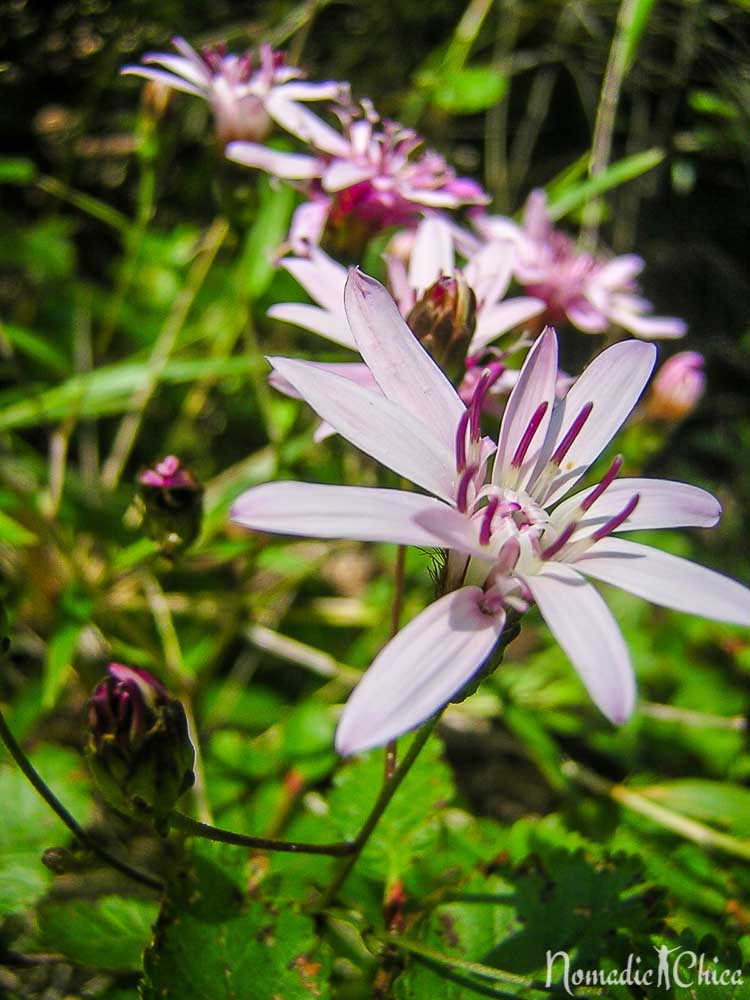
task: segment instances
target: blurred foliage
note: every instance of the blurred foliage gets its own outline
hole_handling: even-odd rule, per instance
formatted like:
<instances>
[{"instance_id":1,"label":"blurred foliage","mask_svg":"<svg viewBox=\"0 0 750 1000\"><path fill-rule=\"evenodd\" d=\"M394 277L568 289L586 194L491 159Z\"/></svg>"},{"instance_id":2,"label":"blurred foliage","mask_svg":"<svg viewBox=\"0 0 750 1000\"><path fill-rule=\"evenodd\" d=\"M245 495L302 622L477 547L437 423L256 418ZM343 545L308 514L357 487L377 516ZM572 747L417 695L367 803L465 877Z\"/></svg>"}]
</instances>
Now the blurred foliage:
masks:
<instances>
[{"instance_id":1,"label":"blurred foliage","mask_svg":"<svg viewBox=\"0 0 750 1000\"><path fill-rule=\"evenodd\" d=\"M286 47L314 78L351 79L356 93L421 131L463 171L483 178L500 211L517 212L531 186L547 184L557 216L574 228L587 198L605 193L604 239L617 253L635 249L647 259L647 291L660 311L688 319L686 347L706 354L709 392L679 428L630 427L621 442L629 467L702 485L718 494L725 509L721 530L662 535L662 546L747 579L749 300L747 267L750 74L746 3L732 0L666 0L639 4L609 170L591 191L585 161L618 7L612 0L430 4L273 1L250 4L92 0L48 5L8 0L0 3L0 185L0 601L7 609L13 647L0 672L0 698L12 729L65 805L113 851L169 881L165 902L91 860L6 758L0 758L0 995L16 999L87 997L103 1000L326 997L542 997L546 950L567 948L577 966L610 968L662 944L719 955L728 969L750 960L750 754L748 746L748 650L739 630L651 608L617 591L606 594L631 649L643 704L630 724L614 732L590 705L573 670L533 614L499 670L468 702L452 708L387 812L327 919L309 912L337 865L333 858L253 853L204 843L158 842L148 831L105 812L86 781L81 760L84 701L110 658L148 669L182 693L195 719L202 755L198 805L218 823L240 832L321 842L353 836L378 793L382 754L340 764L331 749L337 707L388 636L395 553L390 547L251 536L226 525L227 510L238 492L273 477L394 484L336 438L316 446L309 414L265 385L265 351L323 355L306 335L266 319L268 306L300 295L291 278L272 264L294 208L294 194L226 165L212 146L207 108L182 95L157 108L117 68L180 33L199 44L226 38L235 49L266 38ZM136 472L171 451L178 452L205 483L203 534L179 561L167 561L140 529L134 501ZM407 552L404 621L414 616L431 594L430 557ZM572 372L588 358L594 340L563 339L563 366ZM687 992L615 988L610 997L687 997ZM740 1000L744 994L706 990L696 996Z\"/></svg>"}]
</instances>

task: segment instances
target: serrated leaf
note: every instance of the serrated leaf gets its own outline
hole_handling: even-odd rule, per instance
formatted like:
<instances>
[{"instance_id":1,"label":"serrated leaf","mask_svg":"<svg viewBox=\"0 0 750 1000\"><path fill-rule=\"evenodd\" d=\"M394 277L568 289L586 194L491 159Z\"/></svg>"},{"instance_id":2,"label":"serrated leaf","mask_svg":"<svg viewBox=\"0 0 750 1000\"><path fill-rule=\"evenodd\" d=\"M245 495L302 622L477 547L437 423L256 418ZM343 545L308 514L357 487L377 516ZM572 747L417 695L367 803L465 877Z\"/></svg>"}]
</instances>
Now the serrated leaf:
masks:
<instances>
[{"instance_id":1,"label":"serrated leaf","mask_svg":"<svg viewBox=\"0 0 750 1000\"><path fill-rule=\"evenodd\" d=\"M46 948L63 954L74 962L95 968L119 971L140 969L143 953L150 939L152 925L158 916L159 905L155 902L112 895L93 900L79 899L44 901L37 910L41 940Z\"/></svg>"},{"instance_id":2,"label":"serrated leaf","mask_svg":"<svg viewBox=\"0 0 750 1000\"><path fill-rule=\"evenodd\" d=\"M153 943L145 955L145 976L141 986L142 1000L267 1000L276 996L285 1000L326 1000L329 996L329 957L317 938L313 919L286 905L282 908L263 895L263 884L250 895L244 895L249 876L246 854L235 849L233 854L201 844L187 873L172 887L157 924Z\"/></svg>"},{"instance_id":3,"label":"serrated leaf","mask_svg":"<svg viewBox=\"0 0 750 1000\"><path fill-rule=\"evenodd\" d=\"M440 833L439 811L451 802L454 792L450 771L441 758L442 746L433 738L426 746L384 813L358 862L359 871L372 877L390 882L402 874L416 854L429 850ZM369 812L380 789L383 775L383 751L373 751L349 763L338 772L330 802L330 817L343 839L351 839L356 835Z\"/></svg>"},{"instance_id":4,"label":"serrated leaf","mask_svg":"<svg viewBox=\"0 0 750 1000\"><path fill-rule=\"evenodd\" d=\"M440 78L434 88L432 96L433 103L444 111L454 114L472 114L486 110L499 102L507 91L508 82L506 76L492 66L475 66L466 67L450 73Z\"/></svg>"}]
</instances>

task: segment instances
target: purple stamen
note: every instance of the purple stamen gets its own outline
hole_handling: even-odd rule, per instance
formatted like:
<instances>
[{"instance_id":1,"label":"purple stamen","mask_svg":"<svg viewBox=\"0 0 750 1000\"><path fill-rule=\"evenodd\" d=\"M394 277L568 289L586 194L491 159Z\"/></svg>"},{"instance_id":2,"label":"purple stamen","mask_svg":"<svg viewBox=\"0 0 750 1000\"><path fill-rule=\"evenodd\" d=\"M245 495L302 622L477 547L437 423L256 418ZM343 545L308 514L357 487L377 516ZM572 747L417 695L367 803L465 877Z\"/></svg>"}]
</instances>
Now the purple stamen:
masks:
<instances>
[{"instance_id":1,"label":"purple stamen","mask_svg":"<svg viewBox=\"0 0 750 1000\"><path fill-rule=\"evenodd\" d=\"M577 522L571 522L564 529L555 541L541 551L541 559L548 560L557 555L570 539L577 526Z\"/></svg>"},{"instance_id":2,"label":"purple stamen","mask_svg":"<svg viewBox=\"0 0 750 1000\"><path fill-rule=\"evenodd\" d=\"M492 532L492 521L499 503L499 497L493 496L489 501L483 512L482 522L480 528L479 539L480 545L485 545L489 544Z\"/></svg>"},{"instance_id":3,"label":"purple stamen","mask_svg":"<svg viewBox=\"0 0 750 1000\"><path fill-rule=\"evenodd\" d=\"M593 541L599 541L613 532L633 513L640 499L640 494L635 494L630 500L621 512L613 517L603 525L591 536Z\"/></svg>"},{"instance_id":4,"label":"purple stamen","mask_svg":"<svg viewBox=\"0 0 750 1000\"><path fill-rule=\"evenodd\" d=\"M533 439L548 408L548 401L543 401L535 410L519 442L511 461L511 467L516 468L520 468Z\"/></svg>"},{"instance_id":5,"label":"purple stamen","mask_svg":"<svg viewBox=\"0 0 750 1000\"><path fill-rule=\"evenodd\" d=\"M618 475L624 463L623 455L617 455L613 461L609 469L601 481L581 503L580 506L583 511L588 511L595 502L601 497Z\"/></svg>"},{"instance_id":6,"label":"purple stamen","mask_svg":"<svg viewBox=\"0 0 750 1000\"><path fill-rule=\"evenodd\" d=\"M593 409L593 402L588 402L583 406L560 443L551 457L550 461L559 466L567 453L578 436L591 413Z\"/></svg>"},{"instance_id":7,"label":"purple stamen","mask_svg":"<svg viewBox=\"0 0 750 1000\"><path fill-rule=\"evenodd\" d=\"M463 473L458 485L456 501L458 510L463 513L467 512L468 502L468 490L473 478L477 471L477 466L469 466Z\"/></svg>"},{"instance_id":8,"label":"purple stamen","mask_svg":"<svg viewBox=\"0 0 750 1000\"><path fill-rule=\"evenodd\" d=\"M477 442L480 437L481 412L487 392L503 373L506 367L499 362L491 362L484 370L475 388L469 409L470 417L470 435L472 440Z\"/></svg>"},{"instance_id":9,"label":"purple stamen","mask_svg":"<svg viewBox=\"0 0 750 1000\"><path fill-rule=\"evenodd\" d=\"M469 420L470 414L468 409L462 413L458 426L456 436L456 464L458 472L463 472L466 467L466 432Z\"/></svg>"}]
</instances>

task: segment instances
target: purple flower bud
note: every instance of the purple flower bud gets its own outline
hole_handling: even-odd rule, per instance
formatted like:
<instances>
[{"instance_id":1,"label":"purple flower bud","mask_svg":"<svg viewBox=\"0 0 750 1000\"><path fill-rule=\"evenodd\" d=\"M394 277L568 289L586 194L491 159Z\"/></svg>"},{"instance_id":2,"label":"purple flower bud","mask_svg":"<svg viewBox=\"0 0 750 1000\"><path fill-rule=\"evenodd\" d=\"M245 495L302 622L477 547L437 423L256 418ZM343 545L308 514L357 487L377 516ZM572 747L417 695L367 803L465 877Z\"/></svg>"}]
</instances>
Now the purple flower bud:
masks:
<instances>
[{"instance_id":1,"label":"purple flower bud","mask_svg":"<svg viewBox=\"0 0 750 1000\"><path fill-rule=\"evenodd\" d=\"M705 390L704 358L700 353L693 351L686 351L675 354L664 362L653 381L647 404L647 414L653 419L676 421L682 419L694 410Z\"/></svg>"},{"instance_id":2,"label":"purple flower bud","mask_svg":"<svg viewBox=\"0 0 750 1000\"><path fill-rule=\"evenodd\" d=\"M424 347L451 378L458 380L464 374L467 351L476 327L476 297L463 276L459 274L454 277L442 277L429 287L409 312L407 323Z\"/></svg>"},{"instance_id":3,"label":"purple flower bud","mask_svg":"<svg viewBox=\"0 0 750 1000\"><path fill-rule=\"evenodd\" d=\"M143 522L146 533L160 544L165 554L169 555L190 545L198 535L201 524L203 487L196 477L176 456L170 455L150 468L141 471L138 478L139 492L143 507Z\"/></svg>"},{"instance_id":4,"label":"purple flower bud","mask_svg":"<svg viewBox=\"0 0 750 1000\"><path fill-rule=\"evenodd\" d=\"M181 703L171 696L163 684L146 671L114 663L108 666L108 676L97 685L88 703L89 736L87 754L92 772L103 795L113 807L129 815L149 810L157 819L167 814L177 799L193 782L194 751L189 738L186 716Z\"/></svg>"}]
</instances>

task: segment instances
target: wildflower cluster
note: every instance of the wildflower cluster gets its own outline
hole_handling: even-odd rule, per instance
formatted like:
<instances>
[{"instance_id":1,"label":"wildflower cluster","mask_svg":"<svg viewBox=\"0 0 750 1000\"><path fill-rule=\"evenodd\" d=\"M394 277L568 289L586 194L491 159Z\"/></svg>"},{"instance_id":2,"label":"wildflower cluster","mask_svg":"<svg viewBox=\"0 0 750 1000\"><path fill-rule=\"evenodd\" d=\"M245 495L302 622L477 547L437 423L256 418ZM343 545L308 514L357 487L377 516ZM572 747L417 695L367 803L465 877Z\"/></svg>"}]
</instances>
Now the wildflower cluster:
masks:
<instances>
[{"instance_id":1,"label":"wildflower cluster","mask_svg":"<svg viewBox=\"0 0 750 1000\"><path fill-rule=\"evenodd\" d=\"M388 742L425 721L460 693L490 659L508 625L535 604L600 709L613 722L624 722L635 707L635 686L627 648L612 615L590 579L612 584L663 606L728 622L750 623L750 591L715 572L620 536L632 530L715 526L722 511L714 497L691 485L624 475L624 458L617 454L584 488L573 491L635 409L655 366L657 349L643 340L679 338L687 331L681 319L656 316L636 284L645 262L633 254L616 257L583 247L554 225L544 191L531 192L520 222L488 213L489 197L475 181L460 176L412 130L381 118L369 100L352 101L348 84L304 82L282 55L263 45L258 60L213 49L198 55L183 39L174 39L179 56L156 54L125 70L205 98L214 110L217 137L230 160L291 184L302 194L279 262L313 301L273 304L269 316L308 330L351 352L352 360L330 363L272 356L272 385L306 402L322 421L317 439L334 432L417 488L413 491L291 482L266 483L237 498L231 520L255 531L397 543L439 550L443 561L436 599L385 646L345 706L335 741L340 754L351 754ZM701 356L688 351L665 363L640 419L677 420L695 406L704 388ZM576 379L559 370L556 326L563 337L607 333L611 344ZM383 258L387 287L336 259L358 260L369 240L389 233ZM302 148L283 151L264 142L274 123ZM497 436L486 434L489 415L498 427ZM317 115L306 105L331 102Z\"/></svg>"}]
</instances>

